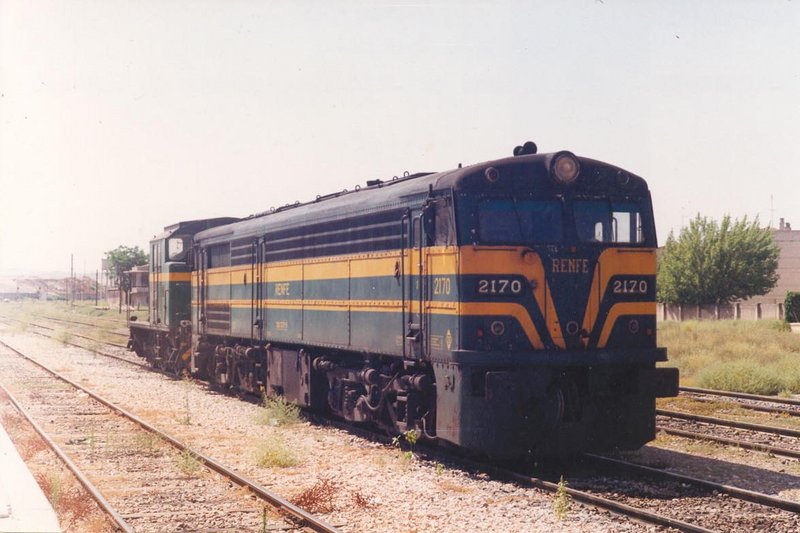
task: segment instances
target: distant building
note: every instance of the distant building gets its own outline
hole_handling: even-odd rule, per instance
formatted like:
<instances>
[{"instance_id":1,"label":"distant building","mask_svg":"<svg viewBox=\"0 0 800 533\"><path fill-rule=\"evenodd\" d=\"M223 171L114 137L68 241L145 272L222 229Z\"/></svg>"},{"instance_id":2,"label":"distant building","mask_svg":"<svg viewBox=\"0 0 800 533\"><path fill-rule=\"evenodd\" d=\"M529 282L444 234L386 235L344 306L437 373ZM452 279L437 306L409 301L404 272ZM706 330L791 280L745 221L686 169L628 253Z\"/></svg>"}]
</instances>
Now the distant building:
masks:
<instances>
[{"instance_id":1,"label":"distant building","mask_svg":"<svg viewBox=\"0 0 800 533\"><path fill-rule=\"evenodd\" d=\"M149 299L149 265L136 266L126 273L130 275L131 285L129 305L133 308L139 309L148 307Z\"/></svg>"},{"instance_id":2,"label":"distant building","mask_svg":"<svg viewBox=\"0 0 800 533\"><path fill-rule=\"evenodd\" d=\"M790 224L781 218L777 229L772 229L775 242L781 249L778 269L779 279L777 285L768 294L751 298L745 303L752 304L758 303L774 305L783 304L787 291L800 291L800 231L792 229Z\"/></svg>"}]
</instances>

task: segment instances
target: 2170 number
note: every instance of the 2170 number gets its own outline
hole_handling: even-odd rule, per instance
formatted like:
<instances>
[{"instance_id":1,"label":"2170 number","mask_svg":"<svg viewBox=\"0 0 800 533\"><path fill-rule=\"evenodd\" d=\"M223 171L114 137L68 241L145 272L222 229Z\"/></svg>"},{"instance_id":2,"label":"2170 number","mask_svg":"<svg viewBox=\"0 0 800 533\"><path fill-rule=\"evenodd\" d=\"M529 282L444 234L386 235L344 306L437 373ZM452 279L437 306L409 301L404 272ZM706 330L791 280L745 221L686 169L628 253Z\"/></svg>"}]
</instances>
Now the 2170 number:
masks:
<instances>
[{"instance_id":1,"label":"2170 number","mask_svg":"<svg viewBox=\"0 0 800 533\"><path fill-rule=\"evenodd\" d=\"M645 280L614 280L612 290L614 294L646 294L648 290L648 282Z\"/></svg>"},{"instance_id":2,"label":"2170 number","mask_svg":"<svg viewBox=\"0 0 800 533\"><path fill-rule=\"evenodd\" d=\"M513 280L505 279L480 279L478 282L478 293L481 294L499 294L497 295L509 294L517 295L522 293L523 289L522 281L514 279Z\"/></svg>"}]
</instances>

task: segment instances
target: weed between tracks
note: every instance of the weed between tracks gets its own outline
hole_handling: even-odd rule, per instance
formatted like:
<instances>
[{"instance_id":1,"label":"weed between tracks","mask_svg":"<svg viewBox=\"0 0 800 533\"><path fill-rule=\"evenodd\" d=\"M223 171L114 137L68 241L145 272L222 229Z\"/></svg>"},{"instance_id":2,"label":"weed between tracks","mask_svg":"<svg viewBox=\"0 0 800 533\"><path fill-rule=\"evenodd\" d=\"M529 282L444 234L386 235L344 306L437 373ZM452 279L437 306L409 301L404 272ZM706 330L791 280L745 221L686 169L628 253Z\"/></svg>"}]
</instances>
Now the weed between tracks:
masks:
<instances>
[{"instance_id":1,"label":"weed between tracks","mask_svg":"<svg viewBox=\"0 0 800 533\"><path fill-rule=\"evenodd\" d=\"M133 437L130 447L133 450L141 454L155 456L160 455L163 448L163 442L161 438L153 433L147 432L137 432Z\"/></svg>"},{"instance_id":2,"label":"weed between tracks","mask_svg":"<svg viewBox=\"0 0 800 533\"><path fill-rule=\"evenodd\" d=\"M11 437L20 455L28 466L46 497L53 503L60 523L64 531L79 531L89 533L101 533L113 529L105 516L70 473L59 466L54 466L55 458L42 440L27 423L24 419L15 412L0 407L0 419ZM40 451L46 453L39 457Z\"/></svg>"},{"instance_id":3,"label":"weed between tracks","mask_svg":"<svg viewBox=\"0 0 800 533\"><path fill-rule=\"evenodd\" d=\"M190 398L190 394L192 390L193 386L193 381L189 378L185 378L182 384L184 388L184 413L178 420L179 423L183 425L192 425L192 416Z\"/></svg>"},{"instance_id":4,"label":"weed between tracks","mask_svg":"<svg viewBox=\"0 0 800 533\"><path fill-rule=\"evenodd\" d=\"M370 499L357 490L350 492L348 496L341 483L329 478L321 478L313 485L305 489L289 501L310 513L328 514L334 512L340 507L351 505L361 509L371 508L375 505ZM349 500L348 504L341 500Z\"/></svg>"},{"instance_id":5,"label":"weed between tracks","mask_svg":"<svg viewBox=\"0 0 800 533\"><path fill-rule=\"evenodd\" d=\"M311 513L332 513L335 509L334 502L334 498L340 487L339 483L327 478L323 478L310 487L301 492L291 500L297 506Z\"/></svg>"},{"instance_id":6,"label":"weed between tracks","mask_svg":"<svg viewBox=\"0 0 800 533\"><path fill-rule=\"evenodd\" d=\"M566 491L567 483L562 475L558 484L554 500L553 509L556 516L559 520L564 520L567 518L571 504L571 495Z\"/></svg>"},{"instance_id":7,"label":"weed between tracks","mask_svg":"<svg viewBox=\"0 0 800 533\"><path fill-rule=\"evenodd\" d=\"M258 446L255 451L255 460L257 465L268 468L275 467L285 468L299 465L302 461L297 452L289 447L283 438L278 435L268 435Z\"/></svg>"},{"instance_id":8,"label":"weed between tracks","mask_svg":"<svg viewBox=\"0 0 800 533\"><path fill-rule=\"evenodd\" d=\"M264 397L261 408L256 417L256 423L263 425L274 426L286 426L296 424L300 421L300 411L299 407L286 401L281 395L276 397Z\"/></svg>"},{"instance_id":9,"label":"weed between tracks","mask_svg":"<svg viewBox=\"0 0 800 533\"><path fill-rule=\"evenodd\" d=\"M76 486L68 486L60 472L51 472L46 475L42 473L35 475L37 482L60 517L67 517L69 522L78 522L87 520L95 510L95 504ZM61 518L62 524L65 519Z\"/></svg>"},{"instance_id":10,"label":"weed between tracks","mask_svg":"<svg viewBox=\"0 0 800 533\"><path fill-rule=\"evenodd\" d=\"M54 334L52 338L65 345L72 341L72 334L64 330L58 329Z\"/></svg>"},{"instance_id":11,"label":"weed between tracks","mask_svg":"<svg viewBox=\"0 0 800 533\"><path fill-rule=\"evenodd\" d=\"M194 476L199 473L203 465L202 461L193 453L188 449L180 452L178 455L176 460L178 469L187 476Z\"/></svg>"}]
</instances>

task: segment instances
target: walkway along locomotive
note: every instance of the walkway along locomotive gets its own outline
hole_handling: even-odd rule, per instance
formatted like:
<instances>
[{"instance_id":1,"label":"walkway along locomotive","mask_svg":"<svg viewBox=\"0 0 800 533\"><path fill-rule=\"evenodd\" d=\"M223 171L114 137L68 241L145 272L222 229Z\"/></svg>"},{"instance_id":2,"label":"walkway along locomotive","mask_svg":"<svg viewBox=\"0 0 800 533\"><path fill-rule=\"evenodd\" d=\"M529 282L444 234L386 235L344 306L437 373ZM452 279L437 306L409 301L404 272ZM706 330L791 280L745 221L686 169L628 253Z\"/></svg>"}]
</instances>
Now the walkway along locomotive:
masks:
<instances>
[{"instance_id":1,"label":"walkway along locomotive","mask_svg":"<svg viewBox=\"0 0 800 533\"><path fill-rule=\"evenodd\" d=\"M537 154L534 143L527 143L511 157L438 173L415 174L388 181L372 180L364 188L332 194L240 220L224 218L182 222L169 227L151 242L149 322L131 321L129 346L157 367L194 374L218 386L245 392L284 396L286 400L354 422L370 423L394 434L414 429L419 435L499 458L526 454L549 455L615 448L634 449L655 438L655 398L677 395L677 369L655 367L667 354L656 345L656 236L649 192L645 180L616 167L567 152Z\"/></svg>"}]
</instances>

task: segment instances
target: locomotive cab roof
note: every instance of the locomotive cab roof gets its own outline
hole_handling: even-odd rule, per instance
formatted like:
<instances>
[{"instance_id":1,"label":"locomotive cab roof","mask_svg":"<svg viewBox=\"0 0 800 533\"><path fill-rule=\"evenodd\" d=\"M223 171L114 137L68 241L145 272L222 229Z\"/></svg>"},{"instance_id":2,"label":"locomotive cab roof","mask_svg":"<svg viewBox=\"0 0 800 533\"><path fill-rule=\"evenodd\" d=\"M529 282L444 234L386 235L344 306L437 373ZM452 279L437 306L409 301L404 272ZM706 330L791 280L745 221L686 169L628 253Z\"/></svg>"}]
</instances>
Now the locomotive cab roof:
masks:
<instances>
[{"instance_id":1,"label":"locomotive cab roof","mask_svg":"<svg viewBox=\"0 0 800 533\"><path fill-rule=\"evenodd\" d=\"M193 235L201 231L214 227L222 225L226 225L240 221L242 219L231 217L219 217L208 219L199 219L179 222L165 227L163 232L153 237L151 242L170 238L175 235L184 235L188 234Z\"/></svg>"}]
</instances>

